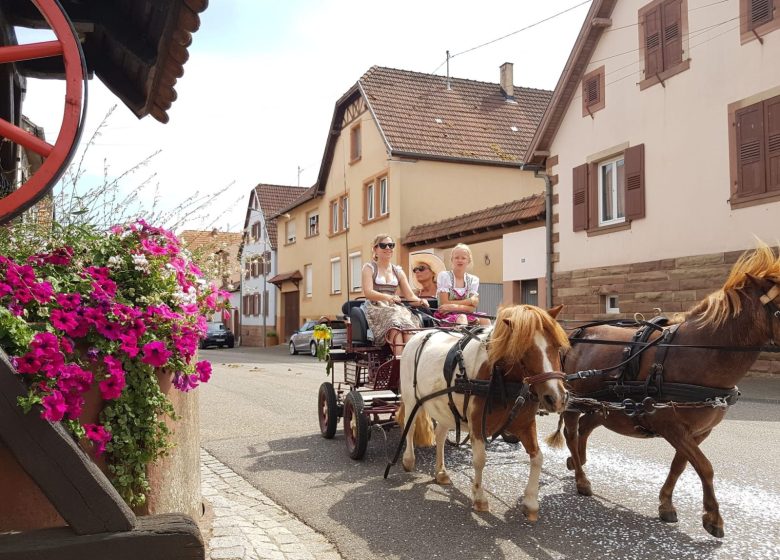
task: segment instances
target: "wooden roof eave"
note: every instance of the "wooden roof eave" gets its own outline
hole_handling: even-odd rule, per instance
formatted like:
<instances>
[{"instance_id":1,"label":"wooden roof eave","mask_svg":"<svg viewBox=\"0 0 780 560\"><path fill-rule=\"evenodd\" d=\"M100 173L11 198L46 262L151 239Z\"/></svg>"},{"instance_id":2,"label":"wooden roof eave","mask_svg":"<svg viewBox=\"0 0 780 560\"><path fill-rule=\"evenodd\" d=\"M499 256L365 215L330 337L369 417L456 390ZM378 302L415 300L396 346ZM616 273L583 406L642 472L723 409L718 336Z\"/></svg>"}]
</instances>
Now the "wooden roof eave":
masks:
<instances>
[{"instance_id":1,"label":"wooden roof eave","mask_svg":"<svg viewBox=\"0 0 780 560\"><path fill-rule=\"evenodd\" d=\"M611 23L609 19L611 15L617 0L595 0L585 18L579 34L553 93L553 96L531 141L525 155L526 165L541 165L546 158L549 148L560 126L567 109L574 95L595 48L603 32Z\"/></svg>"}]
</instances>

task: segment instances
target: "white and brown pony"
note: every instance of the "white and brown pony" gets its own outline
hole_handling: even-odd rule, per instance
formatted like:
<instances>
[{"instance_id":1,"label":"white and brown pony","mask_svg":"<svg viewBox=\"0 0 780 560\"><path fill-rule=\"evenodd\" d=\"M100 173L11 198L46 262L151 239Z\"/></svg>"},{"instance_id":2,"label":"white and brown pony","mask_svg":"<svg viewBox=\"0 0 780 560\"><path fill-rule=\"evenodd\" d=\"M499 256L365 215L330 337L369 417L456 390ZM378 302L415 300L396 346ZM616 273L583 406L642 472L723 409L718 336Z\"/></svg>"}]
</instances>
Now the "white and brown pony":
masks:
<instances>
[{"instance_id":1,"label":"white and brown pony","mask_svg":"<svg viewBox=\"0 0 780 560\"><path fill-rule=\"evenodd\" d=\"M763 242L756 250L743 254L734 265L722 288L714 292L695 305L675 327L677 331L669 346L660 345L650 348L641 355L637 383L647 382L649 376L662 374L660 405L646 414L627 415L620 411L598 410L583 415L577 410L566 411L562 416L565 438L570 454L567 464L574 471L577 490L582 495L592 495L591 484L584 471L588 438L594 429L602 425L620 434L636 437L663 436L676 450L667 479L660 491L659 517L665 522L677 522L677 514L672 499L676 482L689 462L701 479L703 491L703 527L715 537L724 536L724 527L713 485L713 467L699 446L726 414L726 406L706 406L707 394L735 392L735 387L757 358L761 347L780 340L780 259ZM603 325L585 329L563 360L566 373L609 368L623 361L623 345L597 344L601 341L631 341L635 330ZM602 394L615 380L607 375L571 380L571 391L576 398ZM663 401L678 401L673 397L663 397L667 386L671 395L675 387L699 387L688 401L665 406ZM548 442L553 444L560 439L561 424ZM650 341L656 340L661 333L655 333ZM613 400L598 396L599 401Z\"/></svg>"},{"instance_id":2,"label":"white and brown pony","mask_svg":"<svg viewBox=\"0 0 780 560\"><path fill-rule=\"evenodd\" d=\"M468 400L461 393L451 393L452 401L462 419L460 430L470 432L475 474L472 490L473 506L476 511L489 511L488 500L482 485L482 472L486 462L485 437L505 430L519 438L530 457L530 473L523 500L523 509L528 520L535 521L538 516L538 487L543 458L537 442L536 414L540 406L549 412L562 412L566 406L567 394L562 381L559 351L569 345L565 333L554 319L560 310L560 306L548 312L535 306L518 305L501 308L494 324L462 347L465 376L471 380L490 380L496 370L507 387L526 386L524 403L511 394L505 402L492 402L485 411L487 398L473 395ZM403 460L404 469L411 472L415 465L414 441L416 432L433 429L428 414L436 420L435 436L436 448L435 482L443 485L451 483L444 464L444 448L448 432L455 429L458 421L450 407L450 395L443 394L425 399L431 394L447 391L448 385L443 372L448 353L465 335L448 331L421 331L405 345L400 366L402 406L397 419L403 427L404 410L411 411L422 400L421 411L410 420L416 423L415 429L409 429ZM515 402L522 402L521 406L514 408ZM510 413L515 415L507 425Z\"/></svg>"}]
</instances>

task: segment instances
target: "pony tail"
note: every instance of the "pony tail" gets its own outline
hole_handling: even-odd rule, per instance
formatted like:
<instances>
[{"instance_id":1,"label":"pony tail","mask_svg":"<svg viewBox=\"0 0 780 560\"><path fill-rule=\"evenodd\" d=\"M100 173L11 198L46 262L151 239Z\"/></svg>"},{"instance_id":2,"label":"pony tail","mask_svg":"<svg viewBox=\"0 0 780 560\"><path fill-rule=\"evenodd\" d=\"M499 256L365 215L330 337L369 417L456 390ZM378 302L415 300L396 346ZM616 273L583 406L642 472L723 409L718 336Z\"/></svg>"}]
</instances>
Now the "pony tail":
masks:
<instances>
[{"instance_id":1,"label":"pony tail","mask_svg":"<svg viewBox=\"0 0 780 560\"><path fill-rule=\"evenodd\" d=\"M414 424L414 447L432 447L435 443L435 437L432 420L428 414L423 408L419 408L417 413L413 420ZM396 413L396 421L402 430L405 428L405 407L403 402L401 402Z\"/></svg>"},{"instance_id":2,"label":"pony tail","mask_svg":"<svg viewBox=\"0 0 780 560\"><path fill-rule=\"evenodd\" d=\"M545 438L545 443L551 447L557 449L563 448L564 442L564 438L562 432L563 420L563 416L564 415L560 414L558 423L556 431L551 434Z\"/></svg>"}]
</instances>

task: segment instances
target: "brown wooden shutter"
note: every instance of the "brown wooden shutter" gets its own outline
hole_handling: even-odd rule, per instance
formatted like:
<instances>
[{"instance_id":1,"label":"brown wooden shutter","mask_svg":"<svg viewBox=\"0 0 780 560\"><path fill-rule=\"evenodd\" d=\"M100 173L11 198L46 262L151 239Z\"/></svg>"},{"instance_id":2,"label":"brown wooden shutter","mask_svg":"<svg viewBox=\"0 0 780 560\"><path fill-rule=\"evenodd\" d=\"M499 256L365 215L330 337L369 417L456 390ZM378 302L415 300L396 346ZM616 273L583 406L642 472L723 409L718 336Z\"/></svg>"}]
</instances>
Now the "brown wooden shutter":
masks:
<instances>
[{"instance_id":1,"label":"brown wooden shutter","mask_svg":"<svg viewBox=\"0 0 780 560\"><path fill-rule=\"evenodd\" d=\"M265 290L263 296L263 315L267 317L268 315L269 304L268 301L269 294L268 290Z\"/></svg>"},{"instance_id":2,"label":"brown wooden shutter","mask_svg":"<svg viewBox=\"0 0 780 560\"><path fill-rule=\"evenodd\" d=\"M244 295L242 299L242 311L244 315L248 315L249 314L249 310L248 297L250 296Z\"/></svg>"},{"instance_id":3,"label":"brown wooden shutter","mask_svg":"<svg viewBox=\"0 0 780 560\"><path fill-rule=\"evenodd\" d=\"M764 101L765 128L766 138L766 188L767 192L780 190L780 95Z\"/></svg>"},{"instance_id":4,"label":"brown wooden shutter","mask_svg":"<svg viewBox=\"0 0 780 560\"><path fill-rule=\"evenodd\" d=\"M667 0L663 5L663 38L662 42L663 46L663 69L666 70L682 62L682 0Z\"/></svg>"},{"instance_id":5,"label":"brown wooden shutter","mask_svg":"<svg viewBox=\"0 0 780 560\"><path fill-rule=\"evenodd\" d=\"M645 193L644 166L644 143L636 146L628 148L625 152L624 156L625 190L625 215L627 220L633 220L645 217Z\"/></svg>"},{"instance_id":6,"label":"brown wooden shutter","mask_svg":"<svg viewBox=\"0 0 780 560\"><path fill-rule=\"evenodd\" d=\"M771 21L773 18L774 4L773 0L749 0L748 31L752 30L767 22Z\"/></svg>"},{"instance_id":7,"label":"brown wooden shutter","mask_svg":"<svg viewBox=\"0 0 780 560\"><path fill-rule=\"evenodd\" d=\"M591 163L588 167L588 204L589 226L591 228L599 227L599 194L598 190L599 176L599 165L596 163Z\"/></svg>"},{"instance_id":8,"label":"brown wooden shutter","mask_svg":"<svg viewBox=\"0 0 780 560\"><path fill-rule=\"evenodd\" d=\"M260 296L258 292L252 296L252 314L255 315L259 315L260 309L260 304L259 300Z\"/></svg>"},{"instance_id":9,"label":"brown wooden shutter","mask_svg":"<svg viewBox=\"0 0 780 560\"><path fill-rule=\"evenodd\" d=\"M645 47L645 78L650 78L663 71L663 61L661 13L662 5L646 13L644 17Z\"/></svg>"},{"instance_id":10,"label":"brown wooden shutter","mask_svg":"<svg viewBox=\"0 0 780 560\"><path fill-rule=\"evenodd\" d=\"M585 93L586 103L588 106L593 105L599 102L600 98L600 90L599 77L595 76L586 81L585 87Z\"/></svg>"},{"instance_id":11,"label":"brown wooden shutter","mask_svg":"<svg viewBox=\"0 0 780 560\"><path fill-rule=\"evenodd\" d=\"M589 226L588 221L589 214L588 209L588 164L584 164L573 168L573 175L572 191L573 195L573 232L587 230Z\"/></svg>"},{"instance_id":12,"label":"brown wooden shutter","mask_svg":"<svg viewBox=\"0 0 780 560\"><path fill-rule=\"evenodd\" d=\"M765 141L764 128L763 103L758 103L735 111L736 134L737 180L737 195L744 196L766 192L765 176L764 141Z\"/></svg>"},{"instance_id":13,"label":"brown wooden shutter","mask_svg":"<svg viewBox=\"0 0 780 560\"><path fill-rule=\"evenodd\" d=\"M245 261L245 279L249 279L250 278L251 270L251 265L249 260Z\"/></svg>"}]
</instances>

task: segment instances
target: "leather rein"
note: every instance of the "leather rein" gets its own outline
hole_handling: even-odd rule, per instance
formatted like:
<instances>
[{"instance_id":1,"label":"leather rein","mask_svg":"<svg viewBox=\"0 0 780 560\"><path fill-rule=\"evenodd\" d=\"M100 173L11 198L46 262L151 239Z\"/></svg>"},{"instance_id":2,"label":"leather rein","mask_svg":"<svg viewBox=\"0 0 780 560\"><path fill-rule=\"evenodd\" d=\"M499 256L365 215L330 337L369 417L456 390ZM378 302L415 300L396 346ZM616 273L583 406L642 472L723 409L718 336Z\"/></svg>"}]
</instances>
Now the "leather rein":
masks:
<instances>
[{"instance_id":1,"label":"leather rein","mask_svg":"<svg viewBox=\"0 0 780 560\"><path fill-rule=\"evenodd\" d=\"M780 352L780 348L773 339L768 345L745 347L715 345L677 344L671 343L679 324L666 328L658 325L659 321L640 321L629 324L623 321L600 321L581 326L573 332L570 341L574 343L621 345L627 358L616 365L608 368L579 371L566 376L566 381L603 376L616 369L620 371L616 379L607 382L607 388L581 396L572 396L569 401L574 408L585 412L593 409L606 406L603 399L612 404L615 397L637 396L642 398L641 403L631 398L625 398L620 405L614 405L630 416L653 413L657 407L676 406L700 407L705 406L731 406L737 402L739 395L737 388L720 389L688 384L663 382L664 361L669 348L690 348L753 352ZM606 324L624 326L641 325L633 340L628 343L621 341L586 339L579 336L586 328ZM780 320L780 309L775 302L780 296L780 285L776 284L759 299L769 314L770 326L773 317ZM656 361L650 366L650 373L645 381L636 381L640 355L652 347L657 347ZM638 341L639 334L652 329L662 331L662 335L650 342L645 341L649 335ZM657 403L653 397L672 399L666 404ZM629 369L627 374L626 366L631 366L633 370Z\"/></svg>"},{"instance_id":2,"label":"leather rein","mask_svg":"<svg viewBox=\"0 0 780 560\"><path fill-rule=\"evenodd\" d=\"M504 381L504 371L500 364L494 364L489 380L470 379L467 374L463 357L464 348L473 340L480 342L488 342L489 338L484 341L477 336L484 330L479 327L460 330L464 335L449 349L442 371L448 387L421 397L417 391L417 371L423 348L433 335L438 332L446 332L454 336L453 331L436 329L426 334L415 354L413 383L416 401L415 406L407 418L394 458L385 469L384 478L387 478L391 467L396 464L413 421L420 407L427 401L447 394L449 407L455 420L456 432L456 441L460 444L461 423L468 424L467 411L471 396L487 399L483 408L480 436L487 442L488 438L486 431L487 416L497 402L506 409L510 400L514 401L501 427L492 434L490 441L494 441L515 418L528 398L535 400L537 395L531 391L533 385L553 379L565 380L566 376L563 372L557 371L544 372L523 378L522 383ZM461 414L452 397L453 393L464 395L463 410Z\"/></svg>"}]
</instances>

